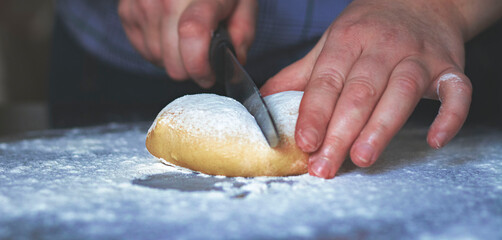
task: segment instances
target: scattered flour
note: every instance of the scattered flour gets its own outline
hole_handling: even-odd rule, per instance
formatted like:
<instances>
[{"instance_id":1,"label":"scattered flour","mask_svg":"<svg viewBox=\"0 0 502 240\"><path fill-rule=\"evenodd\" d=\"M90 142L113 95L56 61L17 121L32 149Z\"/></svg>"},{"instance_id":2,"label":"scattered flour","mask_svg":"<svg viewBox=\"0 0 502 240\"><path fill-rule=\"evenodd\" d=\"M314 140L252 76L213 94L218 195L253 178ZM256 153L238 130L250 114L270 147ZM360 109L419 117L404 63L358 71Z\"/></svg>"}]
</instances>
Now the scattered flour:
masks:
<instances>
[{"instance_id":1,"label":"scattered flour","mask_svg":"<svg viewBox=\"0 0 502 240\"><path fill-rule=\"evenodd\" d=\"M442 98L440 94L440 88L442 83L445 82L458 83L462 82L462 79L457 75L453 73L448 73L441 76L438 81L436 91L438 97L441 102L442 100Z\"/></svg>"},{"instance_id":2,"label":"scattered flour","mask_svg":"<svg viewBox=\"0 0 502 240\"><path fill-rule=\"evenodd\" d=\"M286 177L228 178L211 176L184 171L165 166L147 152L144 144L145 134L149 123L144 124L116 125L68 130L51 130L30 137L0 141L0 239L197 239L372 239L414 239L421 236L433 239L455 239L459 236L468 236L474 239L496 239L500 236L502 196L502 131L494 129L464 129L457 138L441 150L433 151L423 142L427 129L403 129L389 145L375 165L369 168L359 168L345 163L335 179L325 180L306 175ZM137 180L160 174L170 176L171 185L177 180L201 184L210 188L196 191L150 188L132 183Z\"/></svg>"}]
</instances>

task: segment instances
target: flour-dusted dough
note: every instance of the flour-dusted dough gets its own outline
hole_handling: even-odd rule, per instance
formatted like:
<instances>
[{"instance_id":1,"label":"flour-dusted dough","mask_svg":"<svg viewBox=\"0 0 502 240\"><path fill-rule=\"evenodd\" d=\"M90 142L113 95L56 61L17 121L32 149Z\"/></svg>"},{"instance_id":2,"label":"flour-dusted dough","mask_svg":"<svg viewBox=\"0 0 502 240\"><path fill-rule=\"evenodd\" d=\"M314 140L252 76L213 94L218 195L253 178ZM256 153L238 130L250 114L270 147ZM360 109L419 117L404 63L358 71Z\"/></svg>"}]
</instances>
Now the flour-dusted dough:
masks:
<instances>
[{"instance_id":1,"label":"flour-dusted dough","mask_svg":"<svg viewBox=\"0 0 502 240\"><path fill-rule=\"evenodd\" d=\"M277 125L280 137L280 143L278 147L274 148L269 147L255 120L240 103L230 98L213 94L204 94L188 95L177 99L165 107L159 114L148 132L146 143L146 147L151 154L175 165L214 175L237 176L249 177L254 176L281 176L302 174L307 172L307 163L308 155L300 150L295 144L294 135L299 106L303 93L298 91L288 91L265 97L266 102Z\"/></svg>"}]
</instances>

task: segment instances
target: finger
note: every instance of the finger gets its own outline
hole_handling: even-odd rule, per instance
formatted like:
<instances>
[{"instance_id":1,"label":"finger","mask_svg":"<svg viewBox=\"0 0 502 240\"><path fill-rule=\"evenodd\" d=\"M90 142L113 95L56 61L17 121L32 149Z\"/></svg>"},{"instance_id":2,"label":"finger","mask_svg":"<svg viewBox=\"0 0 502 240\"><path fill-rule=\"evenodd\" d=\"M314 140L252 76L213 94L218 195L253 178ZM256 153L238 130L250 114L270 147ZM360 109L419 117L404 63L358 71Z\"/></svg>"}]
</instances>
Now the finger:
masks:
<instances>
[{"instance_id":1,"label":"finger","mask_svg":"<svg viewBox=\"0 0 502 240\"><path fill-rule=\"evenodd\" d=\"M186 70L190 77L201 87L208 88L213 85L215 80L209 62L209 49L212 33L216 29L219 22L229 16L234 6L235 1L226 0L214 1L199 0L191 3L183 13L180 18L178 26L179 44L182 59Z\"/></svg>"},{"instance_id":2,"label":"finger","mask_svg":"<svg viewBox=\"0 0 502 240\"><path fill-rule=\"evenodd\" d=\"M352 146L350 154L353 162L357 165L363 167L369 166L373 164L392 138L404 124L423 95L429 79L430 75L425 66L417 59L410 57L399 63L391 74L388 85L383 94L369 120Z\"/></svg>"},{"instance_id":3,"label":"finger","mask_svg":"<svg viewBox=\"0 0 502 240\"><path fill-rule=\"evenodd\" d=\"M148 60L157 65L162 65L161 35L161 21L163 12L161 3L158 1L154 1L151 0L147 1L137 1L138 11L142 11L143 19L141 22L141 28L143 32L143 35L145 47L148 50L150 58Z\"/></svg>"},{"instance_id":4,"label":"finger","mask_svg":"<svg viewBox=\"0 0 502 240\"><path fill-rule=\"evenodd\" d=\"M318 177L329 178L335 177L334 176L343 162L349 149L353 142L359 134L369 118L378 100L381 96L395 64L382 53L373 53L361 56L354 65L345 83L341 94L336 104L333 115L332 115L324 141L319 151L311 155L310 160L311 172ZM329 164L324 162L329 160Z\"/></svg>"},{"instance_id":5,"label":"finger","mask_svg":"<svg viewBox=\"0 0 502 240\"><path fill-rule=\"evenodd\" d=\"M337 35L329 36L333 31L328 35L324 45L318 57L313 69L307 85L306 84L304 95L299 108L299 116L297 121L295 139L298 146L305 152L313 152L318 149L324 138L328 122L331 118L335 104L341 92L346 78L353 64L359 56L361 52L361 47L355 44L337 38Z\"/></svg>"},{"instance_id":6,"label":"finger","mask_svg":"<svg viewBox=\"0 0 502 240\"><path fill-rule=\"evenodd\" d=\"M283 69L278 73L270 79L261 87L260 91L263 96L267 96L276 93L286 91L303 91L308 81L311 74L311 69L313 68L313 64L308 62L306 58L303 58Z\"/></svg>"},{"instance_id":7,"label":"finger","mask_svg":"<svg viewBox=\"0 0 502 240\"><path fill-rule=\"evenodd\" d=\"M304 91L311 76L314 67L318 57L322 50L326 41L327 35L326 31L314 47L306 56L281 70L280 72L271 78L264 84L260 90L263 95L265 96L280 92L287 91Z\"/></svg>"},{"instance_id":8,"label":"finger","mask_svg":"<svg viewBox=\"0 0 502 240\"><path fill-rule=\"evenodd\" d=\"M129 7L130 2L131 4L131 0L119 0L118 3L117 12L120 18L122 24L130 24Z\"/></svg>"},{"instance_id":9,"label":"finger","mask_svg":"<svg viewBox=\"0 0 502 240\"><path fill-rule=\"evenodd\" d=\"M163 9L164 13L162 17L160 31L161 29L161 46L163 66L170 77L174 80L179 81L188 79L189 76L186 70L181 57L179 47L178 26L179 18L185 8L188 1L163 1Z\"/></svg>"},{"instance_id":10,"label":"finger","mask_svg":"<svg viewBox=\"0 0 502 240\"><path fill-rule=\"evenodd\" d=\"M435 91L438 99L442 102L437 116L430 128L427 139L429 145L434 148L439 149L448 143L458 132L467 118L471 101L472 91L472 87L468 78L459 70L456 69L452 70L448 70L440 74L434 85L437 90Z\"/></svg>"},{"instance_id":11,"label":"finger","mask_svg":"<svg viewBox=\"0 0 502 240\"><path fill-rule=\"evenodd\" d=\"M146 59L151 59L150 53L146 47L140 26L138 22L139 20L134 10L136 6L136 2L133 0L123 0L119 2L118 8L118 12L125 32L132 46Z\"/></svg>"},{"instance_id":12,"label":"finger","mask_svg":"<svg viewBox=\"0 0 502 240\"><path fill-rule=\"evenodd\" d=\"M247 52L253 41L255 36L256 20L258 9L258 5L256 0L238 0L234 10L228 20L227 27L233 43L238 58L241 64L245 64L247 56Z\"/></svg>"}]
</instances>

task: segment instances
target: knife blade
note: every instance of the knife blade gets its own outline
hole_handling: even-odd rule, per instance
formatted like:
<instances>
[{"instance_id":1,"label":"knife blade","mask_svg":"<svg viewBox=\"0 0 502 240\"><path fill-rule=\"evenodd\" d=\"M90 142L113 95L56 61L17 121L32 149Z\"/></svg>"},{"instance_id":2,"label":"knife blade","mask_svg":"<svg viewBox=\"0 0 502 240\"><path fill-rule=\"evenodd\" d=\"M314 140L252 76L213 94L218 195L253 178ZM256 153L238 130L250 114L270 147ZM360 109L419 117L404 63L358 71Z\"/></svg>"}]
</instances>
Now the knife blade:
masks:
<instances>
[{"instance_id":1,"label":"knife blade","mask_svg":"<svg viewBox=\"0 0 502 240\"><path fill-rule=\"evenodd\" d=\"M238 61L236 57L234 48L230 40L229 34L224 27L220 25L217 30L213 33L210 49L210 63L215 74L217 83L223 84L227 96L236 100L242 104L250 113L255 119L267 141L271 147L276 147L279 143L279 138L277 129L274 121L267 106L254 82L249 75Z\"/></svg>"}]
</instances>

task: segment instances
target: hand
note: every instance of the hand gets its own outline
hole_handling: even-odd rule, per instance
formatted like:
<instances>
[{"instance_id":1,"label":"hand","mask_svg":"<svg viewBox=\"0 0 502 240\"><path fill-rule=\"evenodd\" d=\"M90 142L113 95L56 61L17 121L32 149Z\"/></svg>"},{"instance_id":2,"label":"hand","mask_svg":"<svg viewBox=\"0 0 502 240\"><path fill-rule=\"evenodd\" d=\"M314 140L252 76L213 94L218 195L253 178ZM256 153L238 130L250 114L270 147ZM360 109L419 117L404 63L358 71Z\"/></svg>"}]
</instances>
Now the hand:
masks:
<instances>
[{"instance_id":1,"label":"hand","mask_svg":"<svg viewBox=\"0 0 502 240\"><path fill-rule=\"evenodd\" d=\"M418 102L423 97L440 100L442 104L438 115L430 128L427 139L429 145L435 148L440 148L453 138L464 123L470 106L472 89L469 79L463 74L464 58L464 42L463 17L449 1L373 0L355 0L348 7L332 24L311 52L295 63L284 69L265 84L261 91L265 95L287 90L305 90L304 97L301 103L295 137L297 144L303 151L311 153L309 161L309 174L325 178L333 178L348 153L355 164L366 168L374 163L393 137L405 123Z\"/></svg>"},{"instance_id":2,"label":"hand","mask_svg":"<svg viewBox=\"0 0 502 240\"><path fill-rule=\"evenodd\" d=\"M211 87L215 81L208 59L210 41L213 32L221 21L226 21L228 30L240 61L245 63L246 53L254 38L257 7L257 0L152 0L119 0L118 11L125 31L132 44L140 53L145 58L156 65L164 67L171 78L175 80L184 80L190 78L202 87L207 88Z\"/></svg>"}]
</instances>

